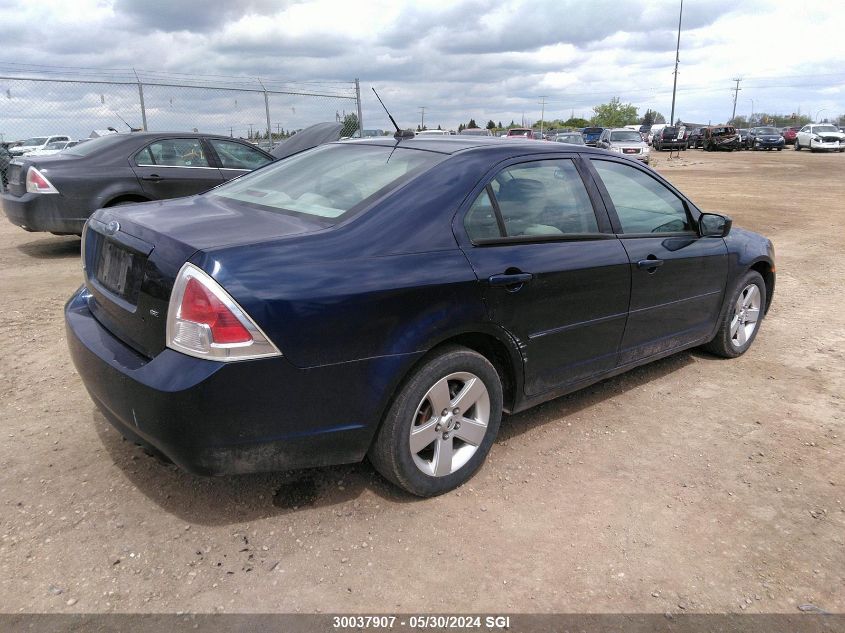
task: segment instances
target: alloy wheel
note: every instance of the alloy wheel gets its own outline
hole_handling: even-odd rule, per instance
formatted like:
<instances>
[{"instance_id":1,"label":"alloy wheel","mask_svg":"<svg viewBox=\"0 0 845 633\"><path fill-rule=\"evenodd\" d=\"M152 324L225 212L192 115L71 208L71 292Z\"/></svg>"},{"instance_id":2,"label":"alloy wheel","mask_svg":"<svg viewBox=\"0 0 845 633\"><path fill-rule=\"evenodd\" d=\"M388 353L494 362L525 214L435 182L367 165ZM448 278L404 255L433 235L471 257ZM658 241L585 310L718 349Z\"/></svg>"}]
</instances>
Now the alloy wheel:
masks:
<instances>
[{"instance_id":1,"label":"alloy wheel","mask_svg":"<svg viewBox=\"0 0 845 633\"><path fill-rule=\"evenodd\" d=\"M427 392L417 407L409 436L410 451L417 469L430 476L441 477L452 474L467 464L482 443L487 432L490 419L490 396L484 383L477 375L467 372L457 372L448 375L437 381Z\"/></svg>"},{"instance_id":2,"label":"alloy wheel","mask_svg":"<svg viewBox=\"0 0 845 633\"><path fill-rule=\"evenodd\" d=\"M752 336L758 325L760 317L761 301L761 293L756 284L749 284L742 291L736 301L730 327L731 344L735 347L740 348L744 346Z\"/></svg>"}]
</instances>

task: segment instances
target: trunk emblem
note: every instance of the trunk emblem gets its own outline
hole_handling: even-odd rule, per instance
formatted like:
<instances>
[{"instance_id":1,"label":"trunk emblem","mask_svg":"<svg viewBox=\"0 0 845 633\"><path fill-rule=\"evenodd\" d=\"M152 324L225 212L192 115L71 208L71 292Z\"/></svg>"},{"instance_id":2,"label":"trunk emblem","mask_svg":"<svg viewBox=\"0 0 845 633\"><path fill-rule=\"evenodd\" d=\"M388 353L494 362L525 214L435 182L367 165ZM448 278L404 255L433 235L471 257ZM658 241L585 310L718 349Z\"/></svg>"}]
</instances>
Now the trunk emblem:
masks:
<instances>
[{"instance_id":1,"label":"trunk emblem","mask_svg":"<svg viewBox=\"0 0 845 633\"><path fill-rule=\"evenodd\" d=\"M113 220L107 223L104 230L107 235L114 235L120 230L120 226L119 222Z\"/></svg>"}]
</instances>

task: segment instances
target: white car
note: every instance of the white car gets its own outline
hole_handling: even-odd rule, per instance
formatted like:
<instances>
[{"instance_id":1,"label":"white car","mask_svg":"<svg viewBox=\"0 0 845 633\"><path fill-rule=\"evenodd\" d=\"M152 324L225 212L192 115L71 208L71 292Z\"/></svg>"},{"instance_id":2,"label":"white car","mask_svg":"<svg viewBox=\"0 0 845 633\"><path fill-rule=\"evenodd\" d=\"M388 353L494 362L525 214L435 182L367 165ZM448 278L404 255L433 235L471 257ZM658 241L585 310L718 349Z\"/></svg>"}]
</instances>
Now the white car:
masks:
<instances>
[{"instance_id":1,"label":"white car","mask_svg":"<svg viewBox=\"0 0 845 633\"><path fill-rule=\"evenodd\" d=\"M431 136L447 136L450 134L448 130L441 130L436 129L432 130L425 130L418 132L416 132L416 136L424 136L422 137Z\"/></svg>"},{"instance_id":2,"label":"white car","mask_svg":"<svg viewBox=\"0 0 845 633\"><path fill-rule=\"evenodd\" d=\"M9 148L9 152L14 156L21 156L27 153L37 150L44 149L48 144L60 141L66 142L71 140L70 136L66 135L53 135L51 136L34 137L23 141L21 145Z\"/></svg>"},{"instance_id":3,"label":"white car","mask_svg":"<svg viewBox=\"0 0 845 633\"><path fill-rule=\"evenodd\" d=\"M845 152L845 135L834 124L807 124L797 134L794 147L797 151L808 147L811 151L824 150L829 150Z\"/></svg>"},{"instance_id":4,"label":"white car","mask_svg":"<svg viewBox=\"0 0 845 633\"><path fill-rule=\"evenodd\" d=\"M63 150L74 146L78 144L78 141L56 141L46 145L43 149L39 149L26 152L23 156L28 157L47 156L56 154Z\"/></svg>"}]
</instances>

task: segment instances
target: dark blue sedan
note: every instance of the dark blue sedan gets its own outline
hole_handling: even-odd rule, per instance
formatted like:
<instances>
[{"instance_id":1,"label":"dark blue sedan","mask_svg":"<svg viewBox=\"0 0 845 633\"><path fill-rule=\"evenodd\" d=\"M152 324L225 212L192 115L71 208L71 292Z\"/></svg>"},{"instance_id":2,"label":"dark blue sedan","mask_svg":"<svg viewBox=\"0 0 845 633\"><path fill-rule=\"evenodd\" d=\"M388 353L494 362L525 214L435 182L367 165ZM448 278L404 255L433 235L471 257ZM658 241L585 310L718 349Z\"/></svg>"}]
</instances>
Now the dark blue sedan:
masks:
<instances>
[{"instance_id":1,"label":"dark blue sedan","mask_svg":"<svg viewBox=\"0 0 845 633\"><path fill-rule=\"evenodd\" d=\"M732 227L728 216L705 213L651 169L609 152L561 144L446 137L409 139L376 139L328 144L268 166L204 194L182 199L98 210L87 223L83 238L84 285L65 306L68 340L74 363L96 405L121 433L197 474L226 474L331 465L369 459L386 478L418 496L437 495L464 483L481 466L495 439L503 412L514 413L645 363L699 345L723 357L737 357L751 346L772 298L776 278L772 243L757 234Z\"/></svg>"}]
</instances>

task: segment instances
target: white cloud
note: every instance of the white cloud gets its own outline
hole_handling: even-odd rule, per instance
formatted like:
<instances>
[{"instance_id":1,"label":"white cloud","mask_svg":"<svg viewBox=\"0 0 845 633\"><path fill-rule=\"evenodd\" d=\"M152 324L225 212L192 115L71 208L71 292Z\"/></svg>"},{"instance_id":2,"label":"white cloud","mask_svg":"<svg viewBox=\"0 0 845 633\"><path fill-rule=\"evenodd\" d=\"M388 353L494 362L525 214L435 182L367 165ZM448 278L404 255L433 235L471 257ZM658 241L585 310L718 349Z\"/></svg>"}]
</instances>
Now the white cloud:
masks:
<instances>
[{"instance_id":1,"label":"white cloud","mask_svg":"<svg viewBox=\"0 0 845 633\"><path fill-rule=\"evenodd\" d=\"M652 108L669 115L678 12L677 0L466 0L459 2L378 1L358 3L341 0L294 1L248 0L234 4L198 0L43 0L39 2L12 0L0 5L0 24L4 25L4 62L0 62L0 72L14 70L14 63L113 68L270 78L301 81L361 79L366 127L386 127L387 120L368 88L379 87L396 119L408 126L419 121L418 105L426 105L426 122L451 127L469 119L505 121L538 118L540 94L547 96L547 117L590 114L592 106L617 96L641 109ZM798 6L791 0L685 0L676 114L687 121L724 121L733 108L732 77L742 77L737 112L758 111L845 114L845 38L840 37L841 0L818 0ZM258 126L262 122L260 108L241 117Z\"/></svg>"}]
</instances>

